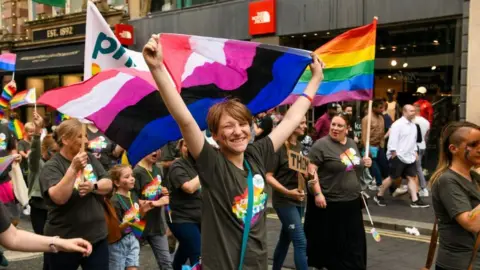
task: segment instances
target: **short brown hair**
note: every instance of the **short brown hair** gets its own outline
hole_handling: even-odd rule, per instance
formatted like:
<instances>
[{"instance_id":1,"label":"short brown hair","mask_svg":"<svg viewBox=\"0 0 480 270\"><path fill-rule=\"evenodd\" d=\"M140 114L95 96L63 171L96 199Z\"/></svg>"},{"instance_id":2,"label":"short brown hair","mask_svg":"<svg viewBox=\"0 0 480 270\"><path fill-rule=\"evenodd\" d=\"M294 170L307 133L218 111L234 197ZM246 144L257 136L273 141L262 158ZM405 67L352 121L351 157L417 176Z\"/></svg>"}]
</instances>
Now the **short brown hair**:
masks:
<instances>
[{"instance_id":1,"label":"short brown hair","mask_svg":"<svg viewBox=\"0 0 480 270\"><path fill-rule=\"evenodd\" d=\"M41 153L43 154L47 154L50 149L54 147L57 143L54 139L52 135L50 133L43 138L41 145Z\"/></svg>"},{"instance_id":2,"label":"short brown hair","mask_svg":"<svg viewBox=\"0 0 480 270\"><path fill-rule=\"evenodd\" d=\"M55 130L54 134L54 138L59 146L61 147L63 146L62 139L64 138L69 139L73 138L82 132L82 124L79 120L75 119L70 119L63 121Z\"/></svg>"},{"instance_id":3,"label":"short brown hair","mask_svg":"<svg viewBox=\"0 0 480 270\"><path fill-rule=\"evenodd\" d=\"M110 179L114 182L119 181L121 177L122 171L127 168L131 168L131 166L127 164L118 164L114 166L109 170L109 175Z\"/></svg>"},{"instance_id":4,"label":"short brown hair","mask_svg":"<svg viewBox=\"0 0 480 270\"><path fill-rule=\"evenodd\" d=\"M241 123L247 122L250 126L252 123L253 117L249 109L243 104L239 100L233 99L228 99L224 101L216 104L212 106L209 110L207 117L207 121L208 127L211 133L215 134L218 132L220 120L223 114L227 114L233 118Z\"/></svg>"}]
</instances>

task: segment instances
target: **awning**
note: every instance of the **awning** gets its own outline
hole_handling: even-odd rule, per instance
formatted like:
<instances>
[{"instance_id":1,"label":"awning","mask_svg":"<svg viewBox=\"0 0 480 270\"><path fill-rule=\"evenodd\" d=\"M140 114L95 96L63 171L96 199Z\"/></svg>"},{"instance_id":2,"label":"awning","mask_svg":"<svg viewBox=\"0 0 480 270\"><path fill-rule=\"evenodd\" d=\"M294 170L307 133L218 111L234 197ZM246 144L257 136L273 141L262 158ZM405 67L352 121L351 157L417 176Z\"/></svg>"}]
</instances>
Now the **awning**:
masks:
<instances>
[{"instance_id":1,"label":"awning","mask_svg":"<svg viewBox=\"0 0 480 270\"><path fill-rule=\"evenodd\" d=\"M84 43L80 44L73 44L67 45L22 51L14 52L17 54L16 67L16 71L20 74L41 72L42 73L49 71L50 72L56 70L62 71L74 69L79 69L83 71L84 53Z\"/></svg>"}]
</instances>

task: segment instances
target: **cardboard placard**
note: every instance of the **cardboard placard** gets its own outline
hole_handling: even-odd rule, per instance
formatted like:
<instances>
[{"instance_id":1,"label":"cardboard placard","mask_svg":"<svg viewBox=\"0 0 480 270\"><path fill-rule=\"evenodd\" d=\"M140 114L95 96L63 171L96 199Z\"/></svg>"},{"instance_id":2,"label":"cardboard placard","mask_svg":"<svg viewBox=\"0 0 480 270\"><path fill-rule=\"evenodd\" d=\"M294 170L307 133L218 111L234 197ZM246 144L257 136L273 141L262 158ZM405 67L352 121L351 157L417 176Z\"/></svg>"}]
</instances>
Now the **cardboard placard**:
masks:
<instances>
[{"instance_id":1,"label":"cardboard placard","mask_svg":"<svg viewBox=\"0 0 480 270\"><path fill-rule=\"evenodd\" d=\"M303 174L307 174L308 172L308 166L310 162L308 158L308 157L303 156L299 153L291 150L288 150L287 154L288 156L289 164L289 168Z\"/></svg>"}]
</instances>

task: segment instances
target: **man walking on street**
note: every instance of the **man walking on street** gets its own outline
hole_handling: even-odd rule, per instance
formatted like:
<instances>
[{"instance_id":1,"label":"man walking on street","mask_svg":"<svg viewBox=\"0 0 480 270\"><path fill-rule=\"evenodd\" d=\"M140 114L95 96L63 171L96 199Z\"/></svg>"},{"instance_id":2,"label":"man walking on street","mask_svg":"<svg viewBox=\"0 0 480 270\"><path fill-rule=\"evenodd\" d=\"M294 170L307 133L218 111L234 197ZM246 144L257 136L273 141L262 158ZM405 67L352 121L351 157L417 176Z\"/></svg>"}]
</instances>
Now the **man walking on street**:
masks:
<instances>
[{"instance_id":1,"label":"man walking on street","mask_svg":"<svg viewBox=\"0 0 480 270\"><path fill-rule=\"evenodd\" d=\"M331 120L336 113L337 115L337 103L331 103L327 105L327 112L319 118L315 124L315 129L317 133L317 137L316 140L317 140L327 135L328 135L330 128Z\"/></svg>"},{"instance_id":2,"label":"man walking on street","mask_svg":"<svg viewBox=\"0 0 480 270\"><path fill-rule=\"evenodd\" d=\"M421 108L420 104L415 104L416 113L414 121L420 128L421 133L422 137L422 141L417 144L418 148L418 158L416 162L417 173L419 180L421 189L419 193L420 197L428 197L429 193L426 187L427 185L422 166L422 157L424 156L426 149L426 144L430 127L430 122L422 116L420 112Z\"/></svg>"},{"instance_id":3,"label":"man walking on street","mask_svg":"<svg viewBox=\"0 0 480 270\"><path fill-rule=\"evenodd\" d=\"M387 151L387 156L390 160L390 167L389 176L384 180L382 185L379 190L378 194L374 197L374 201L380 206L386 206L385 200L383 196L385 192L391 185L393 180L403 176L407 177L408 183L408 189L410 193L412 201L410 205L413 208L425 208L430 206L424 203L418 195L417 192L417 185L415 176L417 175L415 163L418 157L417 148L417 129L416 125L413 121L415 116L415 108L411 105L405 105L403 109L403 116L394 123L391 128Z\"/></svg>"}]
</instances>

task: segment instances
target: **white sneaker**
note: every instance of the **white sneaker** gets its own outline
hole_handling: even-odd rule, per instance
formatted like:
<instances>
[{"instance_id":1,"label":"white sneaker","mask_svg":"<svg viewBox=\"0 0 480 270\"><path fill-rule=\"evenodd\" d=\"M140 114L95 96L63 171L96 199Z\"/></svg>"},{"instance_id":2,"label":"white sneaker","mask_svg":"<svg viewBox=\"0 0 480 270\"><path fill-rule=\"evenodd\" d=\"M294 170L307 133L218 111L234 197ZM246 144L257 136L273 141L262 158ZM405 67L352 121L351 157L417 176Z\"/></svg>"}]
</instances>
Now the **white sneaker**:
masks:
<instances>
[{"instance_id":1,"label":"white sneaker","mask_svg":"<svg viewBox=\"0 0 480 270\"><path fill-rule=\"evenodd\" d=\"M427 188L424 188L419 191L419 196L422 197L427 197L429 196L429 192Z\"/></svg>"},{"instance_id":2,"label":"white sneaker","mask_svg":"<svg viewBox=\"0 0 480 270\"><path fill-rule=\"evenodd\" d=\"M376 184L372 184L368 186L369 190L373 191L377 191L378 190L378 186Z\"/></svg>"},{"instance_id":3,"label":"white sneaker","mask_svg":"<svg viewBox=\"0 0 480 270\"><path fill-rule=\"evenodd\" d=\"M30 216L31 209L29 205L28 205L24 208L23 213L24 215L29 216Z\"/></svg>"},{"instance_id":4,"label":"white sneaker","mask_svg":"<svg viewBox=\"0 0 480 270\"><path fill-rule=\"evenodd\" d=\"M408 191L408 187L405 185L403 185L399 187L394 191L395 192L391 195L394 197L400 196L406 194Z\"/></svg>"}]
</instances>

